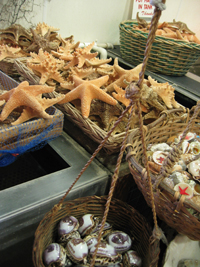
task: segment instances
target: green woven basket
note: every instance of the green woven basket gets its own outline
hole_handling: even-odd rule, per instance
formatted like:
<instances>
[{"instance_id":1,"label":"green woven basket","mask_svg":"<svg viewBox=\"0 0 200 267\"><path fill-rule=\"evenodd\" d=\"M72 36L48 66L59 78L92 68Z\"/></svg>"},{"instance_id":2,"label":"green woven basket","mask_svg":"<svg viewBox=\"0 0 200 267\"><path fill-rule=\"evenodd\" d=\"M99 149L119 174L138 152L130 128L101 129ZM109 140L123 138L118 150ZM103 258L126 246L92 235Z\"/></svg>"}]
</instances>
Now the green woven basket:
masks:
<instances>
[{"instance_id":1,"label":"green woven basket","mask_svg":"<svg viewBox=\"0 0 200 267\"><path fill-rule=\"evenodd\" d=\"M166 75L177 76L181 76L186 74L192 65L200 56L200 45L195 43L189 43L185 41L168 38L160 36L156 36L154 42L152 46L150 55L148 59L147 70L154 72L161 73ZM148 34L142 31L133 29L133 25L138 25L137 21L128 20L120 23L119 27L120 31L120 50L122 58L133 65L137 65L143 62L144 55Z\"/></svg>"}]
</instances>

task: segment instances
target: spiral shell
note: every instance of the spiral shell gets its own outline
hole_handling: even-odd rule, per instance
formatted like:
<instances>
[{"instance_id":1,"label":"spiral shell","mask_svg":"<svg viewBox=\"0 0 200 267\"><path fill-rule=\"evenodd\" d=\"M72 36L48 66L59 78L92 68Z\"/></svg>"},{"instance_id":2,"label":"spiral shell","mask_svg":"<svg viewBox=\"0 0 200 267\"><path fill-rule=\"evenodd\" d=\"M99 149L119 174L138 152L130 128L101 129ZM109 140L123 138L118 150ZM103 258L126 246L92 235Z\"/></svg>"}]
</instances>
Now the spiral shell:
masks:
<instances>
[{"instance_id":1,"label":"spiral shell","mask_svg":"<svg viewBox=\"0 0 200 267\"><path fill-rule=\"evenodd\" d=\"M66 250L66 252L68 256L74 263L78 263L85 264L87 263L88 249L86 242L80 238L74 239L76 238L72 239L67 243Z\"/></svg>"},{"instance_id":2,"label":"spiral shell","mask_svg":"<svg viewBox=\"0 0 200 267\"><path fill-rule=\"evenodd\" d=\"M47 267L48 266L51 264L55 264L55 266L65 266L66 258L66 252L65 250L60 244L56 243L51 243L45 250L43 253L43 257L44 263Z\"/></svg>"},{"instance_id":3,"label":"spiral shell","mask_svg":"<svg viewBox=\"0 0 200 267\"><path fill-rule=\"evenodd\" d=\"M94 229L96 228L99 223L100 219L97 217L96 217L92 214L86 214L82 216L79 221L79 228L78 230L81 235L81 236L85 237L84 236L91 234Z\"/></svg>"},{"instance_id":4,"label":"spiral shell","mask_svg":"<svg viewBox=\"0 0 200 267\"><path fill-rule=\"evenodd\" d=\"M132 244L132 241L128 234L127 234L122 231L114 231L108 235L107 238L108 244L112 245L118 253L122 253L130 249Z\"/></svg>"},{"instance_id":5,"label":"spiral shell","mask_svg":"<svg viewBox=\"0 0 200 267\"><path fill-rule=\"evenodd\" d=\"M58 230L59 242L65 242L69 240L71 238L80 238L80 235L78 231L79 225L78 220L73 216L67 216L60 220L60 221L58 225Z\"/></svg>"}]
</instances>

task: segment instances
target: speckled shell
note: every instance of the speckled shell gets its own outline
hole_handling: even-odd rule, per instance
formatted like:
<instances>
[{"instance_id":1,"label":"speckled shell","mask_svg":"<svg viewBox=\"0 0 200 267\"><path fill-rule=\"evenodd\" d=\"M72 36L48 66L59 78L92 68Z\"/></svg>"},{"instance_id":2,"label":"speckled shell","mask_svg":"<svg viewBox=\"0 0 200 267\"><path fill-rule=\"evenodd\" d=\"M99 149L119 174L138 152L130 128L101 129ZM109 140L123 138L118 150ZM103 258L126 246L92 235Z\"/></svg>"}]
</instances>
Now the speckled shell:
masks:
<instances>
[{"instance_id":1,"label":"speckled shell","mask_svg":"<svg viewBox=\"0 0 200 267\"><path fill-rule=\"evenodd\" d=\"M118 253L123 253L131 248L132 242L131 237L130 239L129 235L122 231L114 231L107 235L107 241L109 245L113 246Z\"/></svg>"},{"instance_id":2,"label":"speckled shell","mask_svg":"<svg viewBox=\"0 0 200 267\"><path fill-rule=\"evenodd\" d=\"M108 264L116 264L121 262L122 260L122 255L116 252L115 248L114 247L110 245L105 243L106 242L100 242L100 244L99 244L95 260L95 266L108 266ZM92 261L92 257L95 251L96 247L97 246L93 246L90 250L89 256L90 260L89 259L90 263Z\"/></svg>"},{"instance_id":3,"label":"speckled shell","mask_svg":"<svg viewBox=\"0 0 200 267\"><path fill-rule=\"evenodd\" d=\"M192 162L188 164L188 171L191 175L196 176L200 176L200 160L195 160L197 161L192 161Z\"/></svg>"},{"instance_id":4,"label":"speckled shell","mask_svg":"<svg viewBox=\"0 0 200 267\"><path fill-rule=\"evenodd\" d=\"M124 266L129 267L141 267L142 265L142 260L141 258L136 251L132 250L130 250L126 252L123 257L123 262Z\"/></svg>"},{"instance_id":5,"label":"speckled shell","mask_svg":"<svg viewBox=\"0 0 200 267\"><path fill-rule=\"evenodd\" d=\"M78 231L77 231L79 227L79 223L77 219L73 216L67 216L60 220L60 221L58 225L58 231L59 241L60 243L64 243L68 241L72 238L80 238L80 235Z\"/></svg>"},{"instance_id":6,"label":"speckled shell","mask_svg":"<svg viewBox=\"0 0 200 267\"><path fill-rule=\"evenodd\" d=\"M68 256L74 263L78 263L85 264L87 263L88 249L86 242L80 238L76 239L74 238L69 241L66 246L66 252Z\"/></svg>"},{"instance_id":7,"label":"speckled shell","mask_svg":"<svg viewBox=\"0 0 200 267\"><path fill-rule=\"evenodd\" d=\"M66 255L66 251L65 250L60 244L56 243L51 243L45 250L43 253L43 259L46 266L50 266L49 265L54 263L55 265L53 266L65 266Z\"/></svg>"},{"instance_id":8,"label":"speckled shell","mask_svg":"<svg viewBox=\"0 0 200 267\"><path fill-rule=\"evenodd\" d=\"M78 230L82 237L83 237L92 233L92 231L96 228L99 223L99 218L94 216L93 214L86 214L80 218L79 223L79 228Z\"/></svg>"},{"instance_id":9,"label":"speckled shell","mask_svg":"<svg viewBox=\"0 0 200 267\"><path fill-rule=\"evenodd\" d=\"M112 230L112 226L107 222L105 222L105 223L101 237L102 236L104 239ZM93 228L95 229L91 232L93 233L97 233L98 235L101 225L101 223L99 223L96 228Z\"/></svg>"},{"instance_id":10,"label":"speckled shell","mask_svg":"<svg viewBox=\"0 0 200 267\"><path fill-rule=\"evenodd\" d=\"M83 239L86 243L88 247L89 250L94 246L97 244L98 240L98 233L94 233L92 234L87 236ZM103 242L103 238L101 238L102 243Z\"/></svg>"}]
</instances>

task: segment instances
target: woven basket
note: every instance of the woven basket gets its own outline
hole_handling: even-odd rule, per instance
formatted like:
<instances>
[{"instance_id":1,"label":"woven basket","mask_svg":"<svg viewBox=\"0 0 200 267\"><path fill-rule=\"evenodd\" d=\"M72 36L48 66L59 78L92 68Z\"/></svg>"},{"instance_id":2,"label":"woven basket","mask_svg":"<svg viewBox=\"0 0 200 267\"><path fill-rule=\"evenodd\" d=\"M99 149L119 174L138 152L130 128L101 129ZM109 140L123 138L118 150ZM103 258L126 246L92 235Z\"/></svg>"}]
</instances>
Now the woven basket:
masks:
<instances>
[{"instance_id":1,"label":"woven basket","mask_svg":"<svg viewBox=\"0 0 200 267\"><path fill-rule=\"evenodd\" d=\"M154 242L153 246L150 243L150 239L152 232L152 230L142 215L132 207L122 201L116 199L112 199L107 219L108 222L113 225L114 228L125 232L130 235L134 239L133 243L132 248L137 251L142 258L143 263L143 267L157 266L159 252L160 252L159 246L159 242ZM84 197L69 201L63 203L63 207L55 214L53 214L53 220L51 220L52 213L51 211L47 213L35 232L35 238L33 248L33 261L35 267L44 267L43 262L42 256L43 252L48 245L56 240L57 229L57 225L60 220L67 215L71 215L74 216L78 219L84 215L84 214L91 213L102 218L104 211L107 198L106 196L92 196L90 197Z\"/></svg>"},{"instance_id":2,"label":"woven basket","mask_svg":"<svg viewBox=\"0 0 200 267\"><path fill-rule=\"evenodd\" d=\"M200 213L200 206L194 204L191 200L183 199L180 194L176 195L174 190L168 187L162 180L158 188L153 191L156 213L159 218L167 223L170 227L175 229L178 232L189 237L190 239L195 240L200 240L200 222L197 217ZM143 156L142 142L139 129L135 132L130 134L127 140L127 160L129 164L130 171L139 189L142 193L148 205L151 207L150 192L148 184L148 180L146 174L145 169L142 164L142 154ZM149 144L155 144L163 142L166 142L169 137L176 135L184 131L188 123L184 122L177 123L172 121L163 126L161 122L153 127L147 125L145 138L146 146ZM192 127L189 130L198 134L196 135L200 135L200 128L199 126L200 120L199 116L194 122ZM157 180L157 176L151 173L151 177L152 185L154 186ZM189 209L194 210L197 216L193 215L187 210Z\"/></svg>"},{"instance_id":3,"label":"woven basket","mask_svg":"<svg viewBox=\"0 0 200 267\"><path fill-rule=\"evenodd\" d=\"M147 70L167 75L176 76L181 76L186 74L192 65L200 56L200 45L195 43L189 43L185 41L173 39L160 36L156 36L152 46L147 65ZM147 41L148 33L145 33L139 30L134 29L133 26L138 24L136 21L128 20L120 23L119 27L120 33L120 50L122 58L127 61L135 65L140 64L143 60Z\"/></svg>"},{"instance_id":4,"label":"woven basket","mask_svg":"<svg viewBox=\"0 0 200 267\"><path fill-rule=\"evenodd\" d=\"M19 74L18 72L14 66L14 61L15 63L16 58L6 58L1 61L0 62L0 70L5 73L11 77L15 77L20 75ZM26 62L26 57L21 57L23 58L18 58L20 61L25 62Z\"/></svg>"},{"instance_id":5,"label":"woven basket","mask_svg":"<svg viewBox=\"0 0 200 267\"><path fill-rule=\"evenodd\" d=\"M61 105L57 104L56 103L56 107L64 113L68 119L74 123L90 138L98 144L100 144L109 133L102 129L95 123L88 118L84 119L80 111L73 106L71 103L66 103ZM108 139L104 145L103 149L109 154L113 154L114 153L119 152L121 145L125 135L125 132L117 134L112 134ZM15 67L18 71L23 77L24 79L28 80L30 84L38 84L41 79L32 72L20 61L16 59L15 63ZM177 109L166 111L164 117L165 119L169 120L171 116L174 117L174 116L179 120L185 112L183 107L179 109ZM46 93L47 97L53 98L59 95L56 91L47 94ZM129 130L129 133L134 132L137 128Z\"/></svg>"},{"instance_id":6,"label":"woven basket","mask_svg":"<svg viewBox=\"0 0 200 267\"><path fill-rule=\"evenodd\" d=\"M14 126L4 127L0 128L0 166L5 165L12 163L14 158L11 157L11 155L15 155L12 157L16 157L21 154L31 149L35 149L40 144L44 144L49 141L57 137L62 133L63 127L64 117L63 113L59 110L52 106L45 111L50 115L54 115L47 120L47 119L40 118L31 120ZM14 80L2 72L0 72L0 88L6 90L10 90L20 85Z\"/></svg>"}]
</instances>

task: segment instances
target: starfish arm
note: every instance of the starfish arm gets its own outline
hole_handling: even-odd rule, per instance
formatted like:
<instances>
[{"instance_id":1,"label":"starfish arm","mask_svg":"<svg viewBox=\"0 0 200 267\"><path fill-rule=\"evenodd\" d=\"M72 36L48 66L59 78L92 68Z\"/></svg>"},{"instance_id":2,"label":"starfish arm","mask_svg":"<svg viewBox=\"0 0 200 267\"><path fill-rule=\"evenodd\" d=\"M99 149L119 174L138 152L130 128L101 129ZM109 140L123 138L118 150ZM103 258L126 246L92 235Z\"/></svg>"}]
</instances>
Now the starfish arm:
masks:
<instances>
[{"instance_id":1,"label":"starfish arm","mask_svg":"<svg viewBox=\"0 0 200 267\"><path fill-rule=\"evenodd\" d=\"M41 74L41 78L39 82L39 84L43 85L44 84L46 83L49 78L50 80L50 73L46 72L42 73Z\"/></svg>"},{"instance_id":2,"label":"starfish arm","mask_svg":"<svg viewBox=\"0 0 200 267\"><path fill-rule=\"evenodd\" d=\"M115 70L119 75L120 76L124 75L126 72L126 70L125 70L118 65L118 58L116 57L114 61L114 65L113 65Z\"/></svg>"},{"instance_id":3,"label":"starfish arm","mask_svg":"<svg viewBox=\"0 0 200 267\"><path fill-rule=\"evenodd\" d=\"M73 57L72 61L69 62L64 68L64 69L68 69L78 64L78 58L77 57Z\"/></svg>"},{"instance_id":4,"label":"starfish arm","mask_svg":"<svg viewBox=\"0 0 200 267\"><path fill-rule=\"evenodd\" d=\"M55 89L56 88L52 86L42 85L30 85L32 86L28 86L23 89L27 92L27 94L34 96L36 96L40 94L53 92Z\"/></svg>"},{"instance_id":5,"label":"starfish arm","mask_svg":"<svg viewBox=\"0 0 200 267\"><path fill-rule=\"evenodd\" d=\"M3 108L0 116L0 120L3 121L7 118L12 111L19 106L20 106L20 102L16 99L12 102L11 102L8 100Z\"/></svg>"},{"instance_id":6,"label":"starfish arm","mask_svg":"<svg viewBox=\"0 0 200 267\"><path fill-rule=\"evenodd\" d=\"M91 84L96 85L94 86L100 87L104 85L108 80L109 79L109 75L104 75L106 76L103 76L94 80L90 80Z\"/></svg>"},{"instance_id":7,"label":"starfish arm","mask_svg":"<svg viewBox=\"0 0 200 267\"><path fill-rule=\"evenodd\" d=\"M81 85L77 87L71 91L66 94L65 95L65 96L62 100L57 103L59 104L63 104L71 101L76 99L80 99L81 97L81 89L82 89Z\"/></svg>"},{"instance_id":8,"label":"starfish arm","mask_svg":"<svg viewBox=\"0 0 200 267\"><path fill-rule=\"evenodd\" d=\"M92 99L91 97L86 98L86 97L82 99L81 102L81 112L84 119L85 117L85 119L89 117L90 111L90 107Z\"/></svg>"},{"instance_id":9,"label":"starfish arm","mask_svg":"<svg viewBox=\"0 0 200 267\"><path fill-rule=\"evenodd\" d=\"M8 99L9 99L11 94L12 94L11 90L7 92L6 92L1 95L0 96L0 100L3 100L8 101Z\"/></svg>"},{"instance_id":10,"label":"starfish arm","mask_svg":"<svg viewBox=\"0 0 200 267\"><path fill-rule=\"evenodd\" d=\"M52 79L53 79L60 83L64 83L66 81L64 79L59 72L54 72L56 73L50 74L49 78Z\"/></svg>"}]
</instances>

